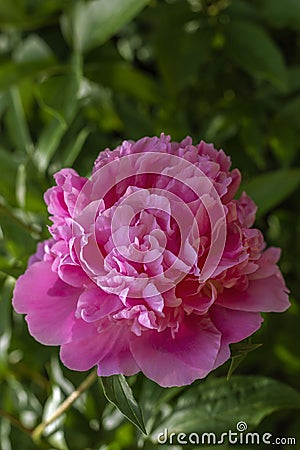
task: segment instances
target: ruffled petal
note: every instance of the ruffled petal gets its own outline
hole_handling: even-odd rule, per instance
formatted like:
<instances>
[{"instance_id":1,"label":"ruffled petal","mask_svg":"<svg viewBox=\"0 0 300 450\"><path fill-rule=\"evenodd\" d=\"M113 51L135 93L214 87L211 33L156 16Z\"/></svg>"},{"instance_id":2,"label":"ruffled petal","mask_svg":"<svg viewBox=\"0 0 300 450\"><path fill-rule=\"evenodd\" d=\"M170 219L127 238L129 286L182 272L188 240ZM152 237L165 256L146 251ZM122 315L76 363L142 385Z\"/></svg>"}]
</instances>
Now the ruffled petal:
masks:
<instances>
[{"instance_id":1,"label":"ruffled petal","mask_svg":"<svg viewBox=\"0 0 300 450\"><path fill-rule=\"evenodd\" d=\"M78 317L80 317L87 322L94 322L107 316L110 314L114 313L120 309L122 305L122 303L119 297L112 294L108 294L96 285L92 283L85 288L84 292L80 295L77 306L76 315Z\"/></svg>"}]
</instances>

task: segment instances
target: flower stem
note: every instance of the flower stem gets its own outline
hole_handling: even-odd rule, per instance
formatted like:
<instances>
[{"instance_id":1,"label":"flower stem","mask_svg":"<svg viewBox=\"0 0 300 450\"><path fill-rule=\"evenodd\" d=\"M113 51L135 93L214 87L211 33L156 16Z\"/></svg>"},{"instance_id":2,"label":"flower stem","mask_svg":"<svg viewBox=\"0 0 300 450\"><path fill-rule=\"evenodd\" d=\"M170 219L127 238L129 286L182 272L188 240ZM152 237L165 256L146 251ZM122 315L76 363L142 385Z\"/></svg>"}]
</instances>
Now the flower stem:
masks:
<instances>
[{"instance_id":1,"label":"flower stem","mask_svg":"<svg viewBox=\"0 0 300 450\"><path fill-rule=\"evenodd\" d=\"M81 394L91 386L95 381L97 377L97 373L96 368L86 377L76 390L75 390L63 401L52 415L46 420L40 423L37 427L32 430L31 435L32 439L36 442L39 442L43 433L44 429L50 424L56 420L66 411L70 408L75 401L79 398Z\"/></svg>"}]
</instances>

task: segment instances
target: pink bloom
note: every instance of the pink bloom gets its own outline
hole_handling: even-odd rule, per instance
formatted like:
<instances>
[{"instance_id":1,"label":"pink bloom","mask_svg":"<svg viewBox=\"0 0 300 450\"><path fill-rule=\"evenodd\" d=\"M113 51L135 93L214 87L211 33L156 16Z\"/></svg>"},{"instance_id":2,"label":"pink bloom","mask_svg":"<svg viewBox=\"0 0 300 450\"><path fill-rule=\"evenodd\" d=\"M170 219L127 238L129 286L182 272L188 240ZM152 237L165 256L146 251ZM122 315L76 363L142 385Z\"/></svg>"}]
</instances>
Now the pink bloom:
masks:
<instances>
[{"instance_id":1,"label":"pink bloom","mask_svg":"<svg viewBox=\"0 0 300 450\"><path fill-rule=\"evenodd\" d=\"M45 198L53 225L49 228L52 238L39 245L37 253L30 259L27 271L17 281L13 302L16 312L25 313L31 335L44 344L61 346L61 360L72 370L87 370L96 365L100 376L119 374L132 375L140 371L162 386L185 385L205 376L228 359L230 355L229 344L240 341L255 332L262 324L261 311L285 311L289 306L287 290L277 264L281 252L274 248L265 249L265 242L260 231L252 227L255 218L256 206L244 192L239 200L233 199L240 184L240 173L237 169L230 171L230 158L203 141L195 147L189 137L179 143L171 142L169 136L144 138L136 142L125 142L113 151L105 150L97 159L90 179L81 178L73 169L63 169L55 175L57 185L46 192Z\"/></svg>"}]
</instances>

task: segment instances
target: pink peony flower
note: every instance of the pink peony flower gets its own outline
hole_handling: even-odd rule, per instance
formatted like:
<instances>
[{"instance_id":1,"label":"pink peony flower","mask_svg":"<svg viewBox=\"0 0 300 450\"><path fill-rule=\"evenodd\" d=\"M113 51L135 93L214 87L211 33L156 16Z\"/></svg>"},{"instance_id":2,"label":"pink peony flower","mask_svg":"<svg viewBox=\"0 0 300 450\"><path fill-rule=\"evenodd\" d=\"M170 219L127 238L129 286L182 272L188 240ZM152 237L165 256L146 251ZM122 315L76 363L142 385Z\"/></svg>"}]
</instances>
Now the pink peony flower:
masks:
<instances>
[{"instance_id":1,"label":"pink peony flower","mask_svg":"<svg viewBox=\"0 0 300 450\"><path fill-rule=\"evenodd\" d=\"M144 138L136 142L125 142L113 151L105 150L96 160L91 179L82 178L73 169L63 169L55 175L56 185L44 194L53 225L49 228L52 238L38 245L37 253L29 261L29 268L17 281L12 302L17 312L26 314L30 333L44 345L61 345L60 359L70 369L83 371L97 365L100 377L118 374L132 375L140 371L162 386L185 385L203 377L230 358L229 344L240 341L255 332L262 323L261 312L286 310L289 305L287 290L277 264L281 250L274 248L265 249L265 242L260 231L252 227L255 218L256 206L244 192L239 200L233 198L240 184L240 172L236 169L230 171L230 158L204 141L194 147L189 137L179 143L171 142L169 136Z\"/></svg>"}]
</instances>

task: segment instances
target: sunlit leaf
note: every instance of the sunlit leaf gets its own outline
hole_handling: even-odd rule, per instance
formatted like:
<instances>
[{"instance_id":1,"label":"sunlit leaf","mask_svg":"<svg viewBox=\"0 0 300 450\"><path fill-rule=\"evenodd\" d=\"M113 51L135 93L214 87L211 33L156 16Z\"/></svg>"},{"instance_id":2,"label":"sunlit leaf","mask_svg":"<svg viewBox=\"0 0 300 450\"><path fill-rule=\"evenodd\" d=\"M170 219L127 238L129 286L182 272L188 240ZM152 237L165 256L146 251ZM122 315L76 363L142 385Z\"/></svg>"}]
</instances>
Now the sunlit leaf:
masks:
<instances>
[{"instance_id":1,"label":"sunlit leaf","mask_svg":"<svg viewBox=\"0 0 300 450\"><path fill-rule=\"evenodd\" d=\"M51 159L55 153L67 128L65 123L55 118L48 124L47 124L41 132L39 138L37 145L37 150L34 156L36 162L40 170L42 171L46 170L48 166Z\"/></svg>"},{"instance_id":2,"label":"sunlit leaf","mask_svg":"<svg viewBox=\"0 0 300 450\"><path fill-rule=\"evenodd\" d=\"M57 409L63 400L63 396L61 390L57 385L52 385L52 392L50 396L47 400L44 406L43 417L43 421L45 422L50 419ZM42 434L46 436L51 434L59 428L64 422L65 418L65 414L61 414L56 420L53 420L44 430Z\"/></svg>"},{"instance_id":3,"label":"sunlit leaf","mask_svg":"<svg viewBox=\"0 0 300 450\"><path fill-rule=\"evenodd\" d=\"M102 44L121 29L124 25L136 16L148 2L148 0L110 0L109 2L105 0L94 0L87 2L77 2L74 7L70 17L65 17L62 23L62 28L67 39L72 39L75 49L85 52Z\"/></svg>"}]
</instances>

